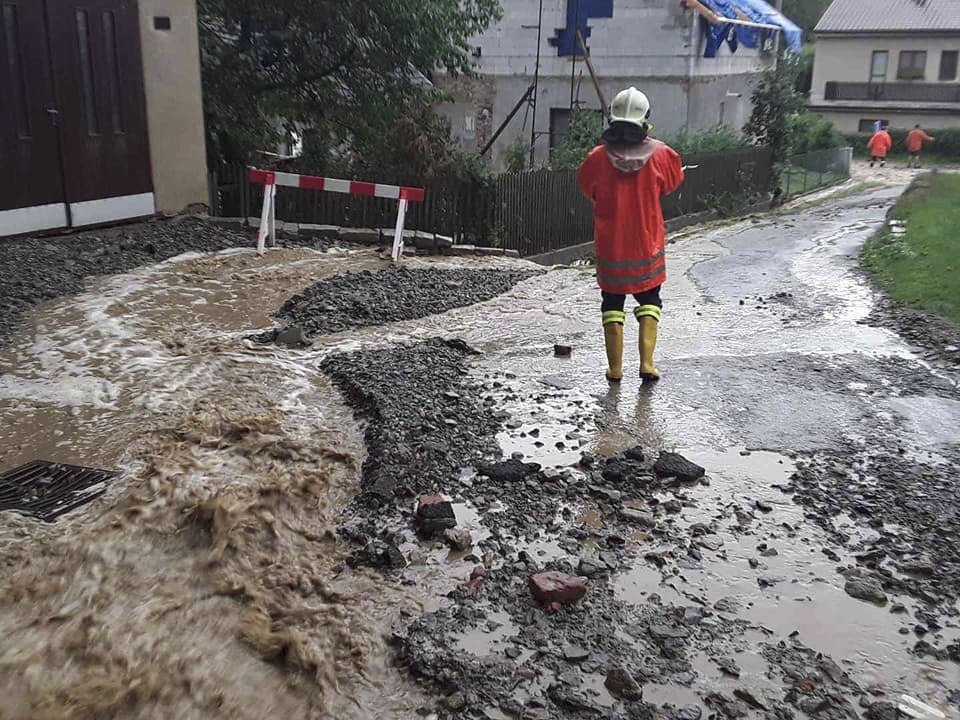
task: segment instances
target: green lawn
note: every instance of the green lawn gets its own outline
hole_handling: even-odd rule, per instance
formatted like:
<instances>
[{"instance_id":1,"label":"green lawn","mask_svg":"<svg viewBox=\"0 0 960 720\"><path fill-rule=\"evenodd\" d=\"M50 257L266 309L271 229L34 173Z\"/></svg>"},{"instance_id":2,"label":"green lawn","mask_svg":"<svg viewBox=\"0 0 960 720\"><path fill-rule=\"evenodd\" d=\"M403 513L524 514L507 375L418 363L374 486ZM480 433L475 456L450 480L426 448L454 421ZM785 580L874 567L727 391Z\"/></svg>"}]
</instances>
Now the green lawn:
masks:
<instances>
[{"instance_id":1,"label":"green lawn","mask_svg":"<svg viewBox=\"0 0 960 720\"><path fill-rule=\"evenodd\" d=\"M929 174L920 177L902 197L894 209L892 217L905 222L906 233L898 236L887 227L867 243L862 254L863 265L894 299L916 309L937 314L960 324L960 174Z\"/></svg>"}]
</instances>

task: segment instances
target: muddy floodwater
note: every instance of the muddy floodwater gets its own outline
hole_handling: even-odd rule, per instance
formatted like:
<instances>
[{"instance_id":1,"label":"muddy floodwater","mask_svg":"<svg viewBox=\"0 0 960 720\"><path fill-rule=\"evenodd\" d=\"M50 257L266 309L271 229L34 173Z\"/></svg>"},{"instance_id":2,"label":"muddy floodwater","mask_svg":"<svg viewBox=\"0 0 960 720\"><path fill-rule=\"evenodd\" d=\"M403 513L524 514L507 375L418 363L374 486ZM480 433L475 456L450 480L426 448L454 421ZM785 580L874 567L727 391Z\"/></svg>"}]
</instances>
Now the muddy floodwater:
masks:
<instances>
[{"instance_id":1,"label":"muddy floodwater","mask_svg":"<svg viewBox=\"0 0 960 720\"><path fill-rule=\"evenodd\" d=\"M339 513L355 492L364 451L360 429L311 357L258 347L242 339L245 332L270 325L270 314L295 289L342 268L377 268L383 263L370 253L339 255L292 250L259 257L248 252L186 258L93 283L87 293L47 305L0 356L0 427L4 428L0 465L6 469L36 458L123 470L102 501L49 525L5 514L0 529L0 556L4 577L0 598L2 717L266 717L271 715L369 717L374 708L404 718L420 703L415 691L387 671L384 637L397 612L418 612L424 600L368 571L343 569L344 552L335 534Z\"/></svg>"},{"instance_id":2,"label":"muddy floodwater","mask_svg":"<svg viewBox=\"0 0 960 720\"><path fill-rule=\"evenodd\" d=\"M413 618L449 606L448 591L464 584L476 563L436 545L402 544L408 567L388 575L347 562L353 550L338 531L361 486L366 429L320 366L331 355L441 338L460 338L482 354L469 362L469 381L487 387L505 421L496 439L502 451L557 471L576 465L584 452L605 457L635 446L679 451L707 469L707 480L665 525L664 535L639 531L624 539L631 567L602 581L618 602L736 607L746 627L736 684L706 653L691 658L696 680L682 684L662 677L644 685L645 703L697 707L707 695L747 687L758 698L782 690L757 647L793 638L834 659L860 686L888 699L908 692L957 716L960 665L916 654L912 621L847 595L839 571L893 536L912 543L908 528L835 510L817 515L781 490L805 461L819 453L867 452L896 436L902 456L945 468L956 460L960 405L956 379L928 366L890 329L866 322L876 299L854 267L858 247L879 226L900 188L886 188L804 211L691 232L671 244L660 352L664 381L643 389L633 370L617 389L603 381L598 292L589 268L561 268L525 280L493 300L417 319L316 337L310 348L285 348L248 339L272 326L271 314L294 294L329 275L388 267L374 251L283 249L259 257L246 249L178 259L90 282L84 293L45 304L0 353L0 471L37 459L119 470L104 496L51 524L0 514L0 718L266 718L409 718L434 705L429 689L395 666L390 634ZM564 535L571 527L602 537L605 515L590 503L576 501L562 517L517 547L540 561L575 560ZM479 627L464 626L450 652L511 659L535 670L536 654L511 650L515 618L499 608ZM452 479L458 524L472 533L477 557L483 557L490 516L512 502L509 492L476 504L470 494L472 467ZM663 538L689 534L696 523L715 527L697 562L665 570L643 559ZM527 267L518 261L415 259L414 267ZM958 639L956 597L932 635L942 647ZM595 673L583 685L604 709L618 706ZM733 520L739 507L762 507L747 531ZM891 596L911 617L926 607L915 597ZM635 366L635 327L629 327L626 359ZM554 342L573 345L571 358L553 357ZM496 708L476 708L487 717L516 717Z\"/></svg>"}]
</instances>

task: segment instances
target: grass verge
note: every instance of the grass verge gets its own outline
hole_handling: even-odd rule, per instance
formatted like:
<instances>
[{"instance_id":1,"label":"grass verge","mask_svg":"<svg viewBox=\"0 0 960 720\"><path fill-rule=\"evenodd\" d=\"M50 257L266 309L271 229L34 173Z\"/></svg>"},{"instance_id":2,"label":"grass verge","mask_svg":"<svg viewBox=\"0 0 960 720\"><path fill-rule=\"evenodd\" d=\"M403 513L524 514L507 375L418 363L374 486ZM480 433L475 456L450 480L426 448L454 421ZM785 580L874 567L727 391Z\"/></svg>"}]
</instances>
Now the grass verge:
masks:
<instances>
[{"instance_id":1,"label":"grass verge","mask_svg":"<svg viewBox=\"0 0 960 720\"><path fill-rule=\"evenodd\" d=\"M905 222L905 232L897 235L888 226L866 243L862 254L862 264L893 299L915 309L939 315L960 325L960 204L960 174L928 174L917 178L900 199L890 217Z\"/></svg>"}]
</instances>

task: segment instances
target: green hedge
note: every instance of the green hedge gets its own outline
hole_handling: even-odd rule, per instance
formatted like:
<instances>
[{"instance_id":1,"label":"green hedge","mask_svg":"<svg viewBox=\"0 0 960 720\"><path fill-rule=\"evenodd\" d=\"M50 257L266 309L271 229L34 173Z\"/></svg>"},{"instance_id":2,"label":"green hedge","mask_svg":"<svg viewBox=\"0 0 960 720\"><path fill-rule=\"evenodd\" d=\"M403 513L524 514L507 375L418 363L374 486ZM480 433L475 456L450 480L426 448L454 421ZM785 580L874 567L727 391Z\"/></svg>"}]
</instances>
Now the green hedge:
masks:
<instances>
[{"instance_id":1,"label":"green hedge","mask_svg":"<svg viewBox=\"0 0 960 720\"><path fill-rule=\"evenodd\" d=\"M791 117L789 121L790 145L790 153L794 155L807 153L817 150L845 146L845 138L837 131L832 122L814 114L804 112Z\"/></svg>"},{"instance_id":2,"label":"green hedge","mask_svg":"<svg viewBox=\"0 0 960 720\"><path fill-rule=\"evenodd\" d=\"M935 138L935 142L924 144L924 152L942 157L960 160L960 127L935 130L926 129L927 133ZM846 136L846 142L854 148L854 155L862 157L868 155L867 146L871 134L857 134ZM906 155L905 139L910 129L892 128L889 131L894 143L891 154L898 155Z\"/></svg>"}]
</instances>

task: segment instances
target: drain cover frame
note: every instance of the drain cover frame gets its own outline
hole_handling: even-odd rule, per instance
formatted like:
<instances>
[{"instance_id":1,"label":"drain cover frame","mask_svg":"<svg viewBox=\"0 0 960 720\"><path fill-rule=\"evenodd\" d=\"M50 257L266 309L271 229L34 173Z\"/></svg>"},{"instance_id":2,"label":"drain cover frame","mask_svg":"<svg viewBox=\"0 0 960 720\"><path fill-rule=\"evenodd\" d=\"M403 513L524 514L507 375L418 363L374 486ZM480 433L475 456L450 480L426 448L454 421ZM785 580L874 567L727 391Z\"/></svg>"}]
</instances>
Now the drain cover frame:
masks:
<instances>
[{"instance_id":1,"label":"drain cover frame","mask_svg":"<svg viewBox=\"0 0 960 720\"><path fill-rule=\"evenodd\" d=\"M105 493L109 482L119 474L114 471L38 460L30 462L0 474L0 512L9 512L51 523L61 516L90 502Z\"/></svg>"}]
</instances>

